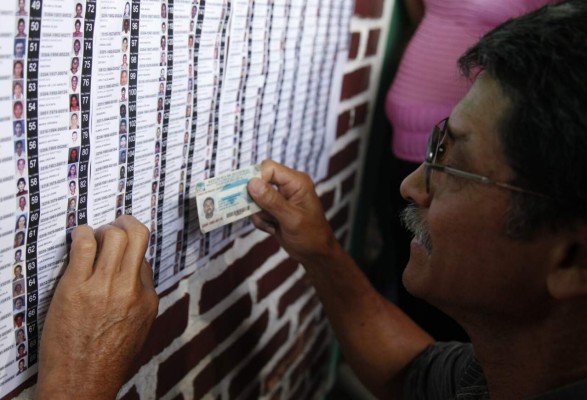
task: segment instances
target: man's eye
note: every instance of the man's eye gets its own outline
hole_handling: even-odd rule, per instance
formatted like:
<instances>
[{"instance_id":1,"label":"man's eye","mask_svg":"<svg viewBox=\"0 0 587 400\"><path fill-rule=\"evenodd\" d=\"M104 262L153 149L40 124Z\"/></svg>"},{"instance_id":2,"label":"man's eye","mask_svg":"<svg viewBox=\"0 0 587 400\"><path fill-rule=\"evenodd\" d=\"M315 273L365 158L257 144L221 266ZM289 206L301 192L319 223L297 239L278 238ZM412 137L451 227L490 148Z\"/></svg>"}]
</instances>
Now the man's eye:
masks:
<instances>
[{"instance_id":1,"label":"man's eye","mask_svg":"<svg viewBox=\"0 0 587 400\"><path fill-rule=\"evenodd\" d=\"M447 150L447 145L444 143L443 143L438 146L436 157L436 162L439 162L443 160L446 154Z\"/></svg>"}]
</instances>

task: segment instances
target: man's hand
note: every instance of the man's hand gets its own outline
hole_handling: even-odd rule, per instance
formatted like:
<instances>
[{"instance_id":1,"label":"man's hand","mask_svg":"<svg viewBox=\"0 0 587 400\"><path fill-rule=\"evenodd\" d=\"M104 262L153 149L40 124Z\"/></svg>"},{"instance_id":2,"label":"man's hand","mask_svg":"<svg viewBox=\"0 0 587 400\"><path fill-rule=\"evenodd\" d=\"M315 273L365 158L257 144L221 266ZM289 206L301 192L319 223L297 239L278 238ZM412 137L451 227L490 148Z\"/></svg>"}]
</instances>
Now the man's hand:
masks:
<instances>
[{"instance_id":1,"label":"man's hand","mask_svg":"<svg viewBox=\"0 0 587 400\"><path fill-rule=\"evenodd\" d=\"M88 226L81 226L73 230L69 264L56 289L43 327L39 361L39 373L36 399L114 399L124 381L133 360L142 347L158 309L158 297L153 286L151 269L144 259L149 236L149 230L131 216L121 216L112 224L103 226L95 232Z\"/></svg>"},{"instance_id":2,"label":"man's hand","mask_svg":"<svg viewBox=\"0 0 587 400\"><path fill-rule=\"evenodd\" d=\"M261 165L262 178L253 178L248 185L248 191L252 198L264 211L252 216L252 221L258 228L274 235L285 250L295 259L303 263L310 260L316 260L328 255L337 247L338 243L324 215L320 201L314 189L314 184L308 175L288 168L273 161L265 160Z\"/></svg>"}]
</instances>

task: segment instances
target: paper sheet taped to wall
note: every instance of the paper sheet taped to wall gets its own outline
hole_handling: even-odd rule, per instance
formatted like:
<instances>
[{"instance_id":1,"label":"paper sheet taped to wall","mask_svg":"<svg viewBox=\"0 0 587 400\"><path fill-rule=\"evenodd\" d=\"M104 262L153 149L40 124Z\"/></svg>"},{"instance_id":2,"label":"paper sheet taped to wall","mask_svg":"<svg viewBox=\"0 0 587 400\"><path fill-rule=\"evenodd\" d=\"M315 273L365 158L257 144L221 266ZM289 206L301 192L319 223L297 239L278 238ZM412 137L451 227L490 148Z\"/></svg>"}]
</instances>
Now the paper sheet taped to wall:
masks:
<instances>
[{"instance_id":1,"label":"paper sheet taped to wall","mask_svg":"<svg viewBox=\"0 0 587 400\"><path fill-rule=\"evenodd\" d=\"M159 293L205 264L210 257L235 235L252 228L246 219L202 235L198 227L194 183L272 158L318 178L324 175L335 130L337 101L340 95L341 69L347 54L352 0L7 0L0 2L0 187L0 277L2 285L0 307L0 396L6 395L36 371L39 339L53 289L63 269L71 230L84 223L97 227L125 214L132 214L152 231L146 256L153 268L154 280Z\"/></svg>"}]
</instances>

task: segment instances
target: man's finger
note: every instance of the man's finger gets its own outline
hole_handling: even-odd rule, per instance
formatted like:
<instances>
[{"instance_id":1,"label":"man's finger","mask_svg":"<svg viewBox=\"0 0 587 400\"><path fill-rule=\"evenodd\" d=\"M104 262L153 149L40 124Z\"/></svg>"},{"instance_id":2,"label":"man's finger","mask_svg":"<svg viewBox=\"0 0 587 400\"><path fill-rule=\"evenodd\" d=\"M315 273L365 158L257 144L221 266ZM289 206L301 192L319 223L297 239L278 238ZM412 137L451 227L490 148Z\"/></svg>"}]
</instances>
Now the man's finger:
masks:
<instances>
[{"instance_id":1,"label":"man's finger","mask_svg":"<svg viewBox=\"0 0 587 400\"><path fill-rule=\"evenodd\" d=\"M93 272L94 263L97 249L97 244L94 235L94 230L85 224L74 229L72 233L72 240L69 258L69 263L62 279L66 279L76 283L80 283L85 281L90 278Z\"/></svg>"},{"instance_id":2,"label":"man's finger","mask_svg":"<svg viewBox=\"0 0 587 400\"><path fill-rule=\"evenodd\" d=\"M256 227L261 230L272 235L276 234L276 229L275 224L264 219L260 216L260 215L256 214L252 216L251 215L251 220Z\"/></svg>"},{"instance_id":3,"label":"man's finger","mask_svg":"<svg viewBox=\"0 0 587 400\"><path fill-rule=\"evenodd\" d=\"M102 226L95 231L95 235L97 243L97 256L95 264L95 271L103 273L112 277L120 271L121 264L127 244L128 240L126 233L121 229L111 224L107 224Z\"/></svg>"},{"instance_id":4,"label":"man's finger","mask_svg":"<svg viewBox=\"0 0 587 400\"><path fill-rule=\"evenodd\" d=\"M292 207L282 194L277 191L273 186L261 179L257 178L252 178L248 184L248 190L250 195L255 202L259 206L280 222L292 214Z\"/></svg>"},{"instance_id":5,"label":"man's finger","mask_svg":"<svg viewBox=\"0 0 587 400\"><path fill-rule=\"evenodd\" d=\"M143 259L140 270L141 281L144 287L150 289L154 289L153 274L151 265L145 260Z\"/></svg>"},{"instance_id":6,"label":"man's finger","mask_svg":"<svg viewBox=\"0 0 587 400\"><path fill-rule=\"evenodd\" d=\"M137 279L137 282L141 277L141 269L148 244L150 233L148 229L134 217L124 215L118 218L114 221L113 225L123 230L126 234L128 240L121 265L123 274L128 274Z\"/></svg>"},{"instance_id":7,"label":"man's finger","mask_svg":"<svg viewBox=\"0 0 587 400\"><path fill-rule=\"evenodd\" d=\"M285 198L289 198L301 188L300 179L301 173L271 160L264 160L261 165L261 171L263 180L279 187L279 192L283 194Z\"/></svg>"}]
</instances>

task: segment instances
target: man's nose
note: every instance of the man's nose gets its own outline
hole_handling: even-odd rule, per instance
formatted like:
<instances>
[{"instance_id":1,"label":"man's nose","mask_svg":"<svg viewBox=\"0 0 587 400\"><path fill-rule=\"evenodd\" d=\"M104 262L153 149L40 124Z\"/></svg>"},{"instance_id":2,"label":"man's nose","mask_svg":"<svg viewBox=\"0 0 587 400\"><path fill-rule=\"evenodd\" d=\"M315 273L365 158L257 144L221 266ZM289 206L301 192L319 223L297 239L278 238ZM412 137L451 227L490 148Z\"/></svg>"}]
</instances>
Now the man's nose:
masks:
<instances>
[{"instance_id":1,"label":"man's nose","mask_svg":"<svg viewBox=\"0 0 587 400\"><path fill-rule=\"evenodd\" d=\"M420 166L403 180L400 186L400 192L403 198L409 202L416 204L422 207L428 207L432 197L426 190L425 166L423 162Z\"/></svg>"}]
</instances>

